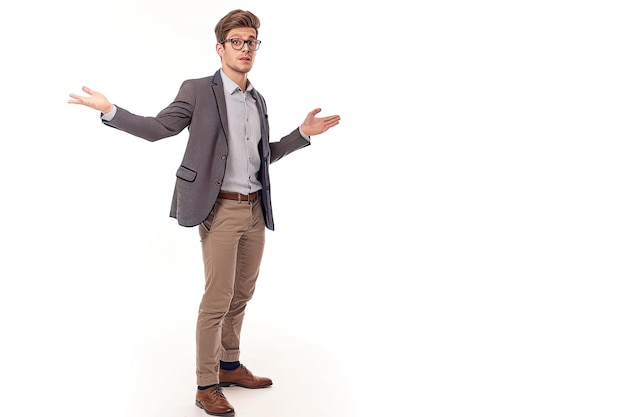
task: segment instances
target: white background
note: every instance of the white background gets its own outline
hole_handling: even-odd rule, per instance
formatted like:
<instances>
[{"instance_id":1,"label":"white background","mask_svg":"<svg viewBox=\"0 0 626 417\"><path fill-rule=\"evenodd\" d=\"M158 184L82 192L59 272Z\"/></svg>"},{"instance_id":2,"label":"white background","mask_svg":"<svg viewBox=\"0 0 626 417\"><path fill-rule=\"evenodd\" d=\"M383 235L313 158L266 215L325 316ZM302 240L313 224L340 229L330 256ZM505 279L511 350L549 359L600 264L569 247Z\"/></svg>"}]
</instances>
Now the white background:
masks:
<instances>
[{"instance_id":1,"label":"white background","mask_svg":"<svg viewBox=\"0 0 626 417\"><path fill-rule=\"evenodd\" d=\"M273 140L293 130L313 107L322 107L322 115L341 114L341 125L313 139L313 145L271 166L277 231L269 232L261 276L245 322L242 360L255 372L273 377L276 386L264 391L229 390L227 394L240 416L584 416L623 417L626 413L625 198L626 16L619 1L463 1L358 3L334 1L277 3L252 1L62 0L10 3L2 11L2 147L0 154L2 260L0 264L0 415L13 417L30 415L162 417L204 415L193 406L195 319L203 284L198 230L180 227L168 215L175 174L185 147L186 133L152 144L100 124L98 112L66 103L84 84L105 94L113 102L141 115L154 115L174 98L183 79L212 75L219 66L212 29L221 16L235 8L249 9L260 17L262 45L249 78L268 101Z\"/></svg>"}]
</instances>

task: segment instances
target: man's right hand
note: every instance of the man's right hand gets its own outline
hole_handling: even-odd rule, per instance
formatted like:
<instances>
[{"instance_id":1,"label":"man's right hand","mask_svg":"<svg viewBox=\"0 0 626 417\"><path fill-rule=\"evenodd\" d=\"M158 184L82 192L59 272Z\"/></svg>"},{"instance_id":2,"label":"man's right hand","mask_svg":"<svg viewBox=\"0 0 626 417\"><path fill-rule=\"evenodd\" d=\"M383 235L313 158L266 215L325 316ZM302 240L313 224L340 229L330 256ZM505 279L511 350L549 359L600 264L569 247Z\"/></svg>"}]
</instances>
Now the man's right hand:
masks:
<instances>
[{"instance_id":1,"label":"man's right hand","mask_svg":"<svg viewBox=\"0 0 626 417\"><path fill-rule=\"evenodd\" d=\"M70 104L81 104L99 111L104 114L105 114L113 110L113 106L107 99L104 95L89 88L85 86L81 89L90 96L81 96L74 94L68 95L72 98L67 102Z\"/></svg>"}]
</instances>

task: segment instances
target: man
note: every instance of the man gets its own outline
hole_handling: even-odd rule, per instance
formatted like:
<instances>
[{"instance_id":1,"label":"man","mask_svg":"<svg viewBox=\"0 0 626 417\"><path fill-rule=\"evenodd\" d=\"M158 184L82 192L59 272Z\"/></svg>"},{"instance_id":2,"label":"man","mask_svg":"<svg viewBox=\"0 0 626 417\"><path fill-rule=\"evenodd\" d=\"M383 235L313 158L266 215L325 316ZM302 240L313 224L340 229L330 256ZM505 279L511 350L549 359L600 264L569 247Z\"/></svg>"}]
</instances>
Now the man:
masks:
<instances>
[{"instance_id":1,"label":"man","mask_svg":"<svg viewBox=\"0 0 626 417\"><path fill-rule=\"evenodd\" d=\"M184 81L175 100L155 117L139 116L109 102L103 94L83 86L86 96L71 94L69 103L84 105L100 111L103 123L147 140L152 141L176 135L188 127L189 138L182 162L178 169L170 216L176 218L181 226L198 226L204 263L205 289L200 305L197 326L197 384L196 405L212 415L233 416L234 409L222 392L221 386L237 385L247 388L263 388L272 385L271 379L254 375L239 360L240 335L245 309L254 292L265 241L265 228L274 230L270 193L269 164L294 151L310 145L310 136L321 134L339 123L340 116L315 117L322 109L316 108L307 114L302 125L279 141L270 143L267 109L263 96L253 88L247 77L261 43L258 39L259 19L251 12L237 9L229 12L215 26L216 50L221 58L221 68L212 76Z\"/></svg>"}]
</instances>

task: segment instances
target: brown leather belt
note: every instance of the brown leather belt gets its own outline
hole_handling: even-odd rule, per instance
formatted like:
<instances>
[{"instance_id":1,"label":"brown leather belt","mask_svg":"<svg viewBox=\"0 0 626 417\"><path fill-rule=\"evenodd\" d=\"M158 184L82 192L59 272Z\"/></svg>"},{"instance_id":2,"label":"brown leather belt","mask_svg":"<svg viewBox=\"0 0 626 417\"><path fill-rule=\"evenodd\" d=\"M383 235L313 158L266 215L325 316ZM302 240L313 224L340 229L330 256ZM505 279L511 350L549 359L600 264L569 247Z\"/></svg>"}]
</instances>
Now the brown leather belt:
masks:
<instances>
[{"instance_id":1,"label":"brown leather belt","mask_svg":"<svg viewBox=\"0 0 626 417\"><path fill-rule=\"evenodd\" d=\"M259 197L259 191L246 195L247 194L241 194L233 192L220 192L219 194L219 198L231 200L250 202L252 202L256 201Z\"/></svg>"}]
</instances>

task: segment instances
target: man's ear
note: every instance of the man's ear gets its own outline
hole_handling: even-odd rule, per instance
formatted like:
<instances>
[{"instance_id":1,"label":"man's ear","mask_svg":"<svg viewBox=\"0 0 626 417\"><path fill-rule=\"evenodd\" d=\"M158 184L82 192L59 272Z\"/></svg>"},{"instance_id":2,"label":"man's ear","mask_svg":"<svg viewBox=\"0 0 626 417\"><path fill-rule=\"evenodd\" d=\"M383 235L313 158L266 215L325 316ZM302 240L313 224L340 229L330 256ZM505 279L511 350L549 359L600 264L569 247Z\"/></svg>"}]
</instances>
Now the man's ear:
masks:
<instances>
[{"instance_id":1,"label":"man's ear","mask_svg":"<svg viewBox=\"0 0 626 417\"><path fill-rule=\"evenodd\" d=\"M224 46L222 44L218 43L216 45L216 51L220 57L221 58L223 57L224 51Z\"/></svg>"}]
</instances>

